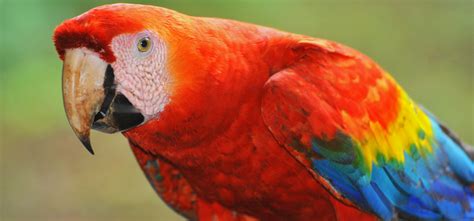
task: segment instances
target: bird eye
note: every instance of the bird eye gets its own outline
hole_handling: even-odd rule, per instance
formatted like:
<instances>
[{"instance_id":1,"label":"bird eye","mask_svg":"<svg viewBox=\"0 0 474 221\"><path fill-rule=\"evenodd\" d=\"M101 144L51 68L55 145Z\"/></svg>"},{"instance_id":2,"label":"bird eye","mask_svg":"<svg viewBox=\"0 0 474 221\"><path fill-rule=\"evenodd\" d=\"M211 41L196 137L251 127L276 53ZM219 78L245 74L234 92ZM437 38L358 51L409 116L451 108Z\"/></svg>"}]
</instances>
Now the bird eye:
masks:
<instances>
[{"instance_id":1,"label":"bird eye","mask_svg":"<svg viewBox=\"0 0 474 221\"><path fill-rule=\"evenodd\" d=\"M147 52L151 47L151 42L150 38L146 37L143 38L142 38L138 41L138 45L137 46L139 51L142 52Z\"/></svg>"}]
</instances>

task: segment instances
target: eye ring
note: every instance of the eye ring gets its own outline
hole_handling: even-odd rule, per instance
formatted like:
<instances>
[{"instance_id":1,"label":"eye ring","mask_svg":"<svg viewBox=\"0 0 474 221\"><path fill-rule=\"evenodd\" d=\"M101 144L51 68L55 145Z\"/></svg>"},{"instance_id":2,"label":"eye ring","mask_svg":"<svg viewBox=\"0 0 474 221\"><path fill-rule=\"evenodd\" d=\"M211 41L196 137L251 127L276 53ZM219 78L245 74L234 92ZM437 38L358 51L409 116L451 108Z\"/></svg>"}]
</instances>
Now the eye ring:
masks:
<instances>
[{"instance_id":1,"label":"eye ring","mask_svg":"<svg viewBox=\"0 0 474 221\"><path fill-rule=\"evenodd\" d=\"M144 37L140 39L139 40L137 44L137 47L139 52L146 52L150 50L151 46L152 42L151 44L151 39L148 37Z\"/></svg>"}]
</instances>

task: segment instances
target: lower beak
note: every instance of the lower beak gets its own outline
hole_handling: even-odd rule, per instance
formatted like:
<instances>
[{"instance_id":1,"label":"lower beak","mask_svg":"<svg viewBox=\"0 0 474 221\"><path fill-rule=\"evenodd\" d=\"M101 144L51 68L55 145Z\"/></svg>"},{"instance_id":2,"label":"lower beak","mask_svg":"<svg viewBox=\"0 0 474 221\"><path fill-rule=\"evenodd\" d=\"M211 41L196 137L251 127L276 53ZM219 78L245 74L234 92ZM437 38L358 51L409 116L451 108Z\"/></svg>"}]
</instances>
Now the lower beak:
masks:
<instances>
[{"instance_id":1,"label":"lower beak","mask_svg":"<svg viewBox=\"0 0 474 221\"><path fill-rule=\"evenodd\" d=\"M90 141L90 129L96 129L108 133L112 133L125 130L141 124L144 120L143 116L128 100L124 95L116 92L116 86L114 82L114 75L112 67L102 60L94 53L88 50L80 48L74 49L67 49L64 57L62 82L63 100L66 113L69 123L76 135L88 151L92 154L94 154Z\"/></svg>"}]
</instances>

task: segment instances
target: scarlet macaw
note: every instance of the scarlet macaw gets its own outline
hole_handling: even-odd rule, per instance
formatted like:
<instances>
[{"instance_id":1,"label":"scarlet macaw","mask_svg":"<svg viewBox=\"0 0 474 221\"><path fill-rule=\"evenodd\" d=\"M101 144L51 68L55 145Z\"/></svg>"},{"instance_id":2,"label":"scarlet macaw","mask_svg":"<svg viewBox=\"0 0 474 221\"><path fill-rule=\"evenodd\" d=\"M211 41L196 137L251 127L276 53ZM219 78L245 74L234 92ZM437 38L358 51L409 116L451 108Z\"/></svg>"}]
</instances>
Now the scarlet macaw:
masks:
<instances>
[{"instance_id":1,"label":"scarlet macaw","mask_svg":"<svg viewBox=\"0 0 474 221\"><path fill-rule=\"evenodd\" d=\"M122 132L129 142L138 162L152 186L166 203L186 218L204 220L320 220L461 219L474 220L474 197L473 193L474 167L468 148L431 114L413 102L389 74L368 57L353 49L335 42L281 31L270 28L229 20L187 16L171 10L152 6L125 4L114 4L95 8L58 26L54 33L54 42L58 53L63 62L63 94L66 113L71 127L88 150L92 152L89 138L90 128L109 133Z\"/></svg>"}]
</instances>

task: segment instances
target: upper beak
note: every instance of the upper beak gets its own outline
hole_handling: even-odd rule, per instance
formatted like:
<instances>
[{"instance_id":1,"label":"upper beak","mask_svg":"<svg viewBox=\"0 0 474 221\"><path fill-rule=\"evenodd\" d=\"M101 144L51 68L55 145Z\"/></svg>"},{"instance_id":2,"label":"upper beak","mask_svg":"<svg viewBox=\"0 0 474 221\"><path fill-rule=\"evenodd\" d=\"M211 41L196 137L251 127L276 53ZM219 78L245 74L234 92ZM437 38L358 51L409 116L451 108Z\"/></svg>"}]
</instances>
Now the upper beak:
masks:
<instances>
[{"instance_id":1,"label":"upper beak","mask_svg":"<svg viewBox=\"0 0 474 221\"><path fill-rule=\"evenodd\" d=\"M142 124L145 120L144 116L133 105L124 95L116 91L115 77L112 67L101 59L94 53L86 49L77 48L75 49L67 49L65 53L63 68L63 98L66 114L70 125L75 133L82 143L91 154L94 154L89 138L91 128L108 133L112 133L129 129Z\"/></svg>"},{"instance_id":2,"label":"upper beak","mask_svg":"<svg viewBox=\"0 0 474 221\"><path fill-rule=\"evenodd\" d=\"M101 59L95 54L84 49L78 48L66 50L63 66L62 84L63 98L66 114L70 125L77 136L90 153L94 154L89 138L91 126L95 116L99 110L104 100L105 95L103 86L104 82L106 69L108 64Z\"/></svg>"}]
</instances>

